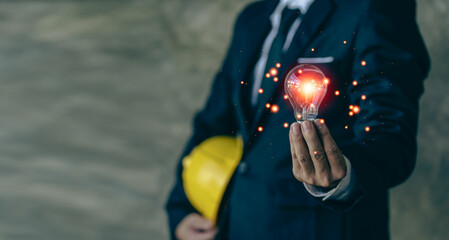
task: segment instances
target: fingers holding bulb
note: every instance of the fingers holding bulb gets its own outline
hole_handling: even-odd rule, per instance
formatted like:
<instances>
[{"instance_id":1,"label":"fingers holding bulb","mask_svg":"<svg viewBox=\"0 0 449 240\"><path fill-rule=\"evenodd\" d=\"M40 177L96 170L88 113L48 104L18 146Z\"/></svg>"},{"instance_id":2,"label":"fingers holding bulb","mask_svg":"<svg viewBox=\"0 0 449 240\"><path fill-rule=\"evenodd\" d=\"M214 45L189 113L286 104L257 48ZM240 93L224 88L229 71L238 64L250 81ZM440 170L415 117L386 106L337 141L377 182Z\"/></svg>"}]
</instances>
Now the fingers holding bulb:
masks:
<instances>
[{"instance_id":1,"label":"fingers holding bulb","mask_svg":"<svg viewBox=\"0 0 449 240\"><path fill-rule=\"evenodd\" d=\"M290 137L290 141L292 146L292 157L293 161L296 161L296 166L299 166L301 170L301 174L299 174L301 180L306 181L307 176L312 176L315 170L312 162L309 155L307 146L304 140L300 124L296 122L291 125ZM295 169L294 172L295 174Z\"/></svg>"},{"instance_id":2,"label":"fingers holding bulb","mask_svg":"<svg viewBox=\"0 0 449 240\"><path fill-rule=\"evenodd\" d=\"M293 175L294 173L295 178L302 182L322 187L329 187L333 186L342 178L346 175L346 167L344 158L332 137L325 123L321 123L319 119L313 122L307 121L300 123L295 122L291 124L289 138L292 157Z\"/></svg>"}]
</instances>

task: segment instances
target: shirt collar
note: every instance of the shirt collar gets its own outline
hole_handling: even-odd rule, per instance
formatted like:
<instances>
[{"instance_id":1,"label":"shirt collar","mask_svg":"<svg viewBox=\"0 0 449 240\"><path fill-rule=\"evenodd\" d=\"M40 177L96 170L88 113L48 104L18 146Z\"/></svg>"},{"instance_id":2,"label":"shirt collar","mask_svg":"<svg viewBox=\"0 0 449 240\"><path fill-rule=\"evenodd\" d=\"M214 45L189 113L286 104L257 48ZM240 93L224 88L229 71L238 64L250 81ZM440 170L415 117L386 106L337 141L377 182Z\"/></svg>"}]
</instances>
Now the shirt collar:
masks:
<instances>
[{"instance_id":1,"label":"shirt collar","mask_svg":"<svg viewBox=\"0 0 449 240\"><path fill-rule=\"evenodd\" d=\"M298 9L300 10L302 15L304 15L307 11L310 6L314 1L315 0L281 0L280 2L281 4L285 4L287 5L289 9Z\"/></svg>"}]
</instances>

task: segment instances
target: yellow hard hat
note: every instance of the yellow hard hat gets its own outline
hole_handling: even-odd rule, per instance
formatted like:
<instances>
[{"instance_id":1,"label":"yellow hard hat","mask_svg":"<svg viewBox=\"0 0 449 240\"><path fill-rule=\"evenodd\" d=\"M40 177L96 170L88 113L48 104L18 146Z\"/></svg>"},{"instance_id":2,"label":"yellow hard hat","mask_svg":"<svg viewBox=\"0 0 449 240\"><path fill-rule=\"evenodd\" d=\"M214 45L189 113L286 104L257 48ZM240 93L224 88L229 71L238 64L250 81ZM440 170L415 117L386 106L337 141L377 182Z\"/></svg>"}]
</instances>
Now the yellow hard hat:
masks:
<instances>
[{"instance_id":1,"label":"yellow hard hat","mask_svg":"<svg viewBox=\"0 0 449 240\"><path fill-rule=\"evenodd\" d=\"M187 197L192 205L197 210L206 218L216 224L216 220L218 212L223 195L234 172L241 159L243 151L243 142L239 136L238 138L227 136L217 136L207 139L195 147L190 154L183 158L182 162L183 166L182 176L184 189Z\"/></svg>"}]
</instances>

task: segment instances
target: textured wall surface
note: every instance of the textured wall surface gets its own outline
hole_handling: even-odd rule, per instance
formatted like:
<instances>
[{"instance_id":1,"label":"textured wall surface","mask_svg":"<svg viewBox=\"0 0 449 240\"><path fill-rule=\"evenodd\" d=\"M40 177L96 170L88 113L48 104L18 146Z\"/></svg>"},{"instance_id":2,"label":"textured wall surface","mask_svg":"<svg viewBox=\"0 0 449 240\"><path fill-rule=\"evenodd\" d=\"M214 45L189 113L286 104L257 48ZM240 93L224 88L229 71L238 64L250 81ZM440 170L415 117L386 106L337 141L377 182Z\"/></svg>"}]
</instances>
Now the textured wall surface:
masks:
<instances>
[{"instance_id":1,"label":"textured wall surface","mask_svg":"<svg viewBox=\"0 0 449 240\"><path fill-rule=\"evenodd\" d=\"M40 0L26 1L0 1L0 239L167 239L166 218L163 205L172 183L175 164L189 134L192 115L204 104L215 70L219 67L227 47L235 16L249 0L163 0L109 0L72 0L62 1ZM449 84L446 78L449 74L447 63L449 52L449 0L419 0L418 5L418 21L432 57L433 65L421 103L418 163L414 174L407 182L391 191L391 230L393 239L446 239L449 234L449 117Z\"/></svg>"}]
</instances>

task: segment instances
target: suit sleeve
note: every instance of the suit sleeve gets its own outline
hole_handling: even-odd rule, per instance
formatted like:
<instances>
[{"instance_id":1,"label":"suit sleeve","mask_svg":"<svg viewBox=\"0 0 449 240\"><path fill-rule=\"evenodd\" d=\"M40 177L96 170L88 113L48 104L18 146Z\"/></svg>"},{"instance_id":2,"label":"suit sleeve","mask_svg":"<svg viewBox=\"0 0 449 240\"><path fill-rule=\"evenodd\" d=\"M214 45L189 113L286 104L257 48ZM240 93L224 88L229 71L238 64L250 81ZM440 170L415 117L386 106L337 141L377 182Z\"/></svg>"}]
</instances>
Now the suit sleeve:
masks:
<instances>
[{"instance_id":1,"label":"suit sleeve","mask_svg":"<svg viewBox=\"0 0 449 240\"><path fill-rule=\"evenodd\" d=\"M353 131L353 138L349 141L340 144L340 148L343 153L351 162L360 190L360 195L364 197L372 197L380 191L384 191L403 182L411 175L415 165L417 146L416 142L419 98L423 92L423 81L428 74L430 61L415 20L415 2L410 0L399 0L397 1L374 1L368 9L368 13L362 17L354 44L354 58L352 74L352 79L346 90L351 104L360 106L360 113L354 116L350 127ZM362 94L366 96L366 100L361 99ZM352 80L356 80L358 84L352 84Z\"/></svg>"},{"instance_id":2,"label":"suit sleeve","mask_svg":"<svg viewBox=\"0 0 449 240\"><path fill-rule=\"evenodd\" d=\"M169 218L169 223L171 238L175 240L174 233L176 228L180 221L187 215L196 211L189 202L184 191L182 180L182 161L183 157L189 154L193 148L203 141L211 137L221 135L235 135L237 131L237 127L234 106L231 101L232 87L232 80L228 73L229 73L231 65L230 59L232 59L235 51L234 44L235 34L228 51L227 55L221 68L216 75L212 85L208 99L203 109L195 115L193 122L193 133L187 144L184 151L179 160L177 167L177 172L174 186L169 196L165 207ZM239 21L237 18L236 27Z\"/></svg>"}]
</instances>

